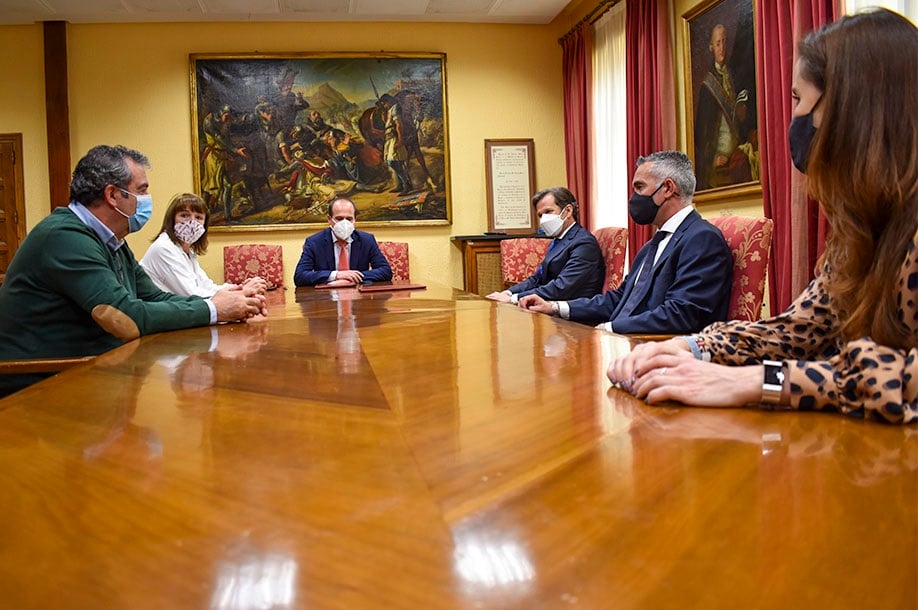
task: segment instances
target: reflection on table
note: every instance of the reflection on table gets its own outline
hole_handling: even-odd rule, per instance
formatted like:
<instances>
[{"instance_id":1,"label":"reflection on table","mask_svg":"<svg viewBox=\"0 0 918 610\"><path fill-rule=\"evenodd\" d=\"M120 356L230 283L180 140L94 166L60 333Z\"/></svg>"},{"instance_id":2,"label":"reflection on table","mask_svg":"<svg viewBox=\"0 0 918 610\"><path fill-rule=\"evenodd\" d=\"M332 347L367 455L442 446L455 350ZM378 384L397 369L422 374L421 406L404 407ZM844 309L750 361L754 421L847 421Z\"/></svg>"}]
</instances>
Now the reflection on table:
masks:
<instances>
[{"instance_id":1,"label":"reflection on table","mask_svg":"<svg viewBox=\"0 0 918 610\"><path fill-rule=\"evenodd\" d=\"M610 358L631 348L627 339L486 300L449 288L430 286L427 290L364 294L352 289L271 292L267 319L147 336L0 402L0 595L8 608L510 608L915 607L918 566L918 431L821 414L649 407L609 385L604 373Z\"/></svg>"}]
</instances>

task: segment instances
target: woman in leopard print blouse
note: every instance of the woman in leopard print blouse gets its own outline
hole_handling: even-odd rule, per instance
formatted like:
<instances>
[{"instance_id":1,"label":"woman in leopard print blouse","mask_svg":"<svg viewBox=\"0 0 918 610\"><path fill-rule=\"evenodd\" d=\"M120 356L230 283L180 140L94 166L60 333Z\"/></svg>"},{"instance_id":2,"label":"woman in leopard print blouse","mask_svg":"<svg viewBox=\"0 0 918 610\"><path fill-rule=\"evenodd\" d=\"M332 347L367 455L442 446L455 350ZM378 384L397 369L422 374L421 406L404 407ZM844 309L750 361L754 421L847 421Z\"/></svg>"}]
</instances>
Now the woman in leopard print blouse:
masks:
<instances>
[{"instance_id":1,"label":"woman in leopard print blouse","mask_svg":"<svg viewBox=\"0 0 918 610\"><path fill-rule=\"evenodd\" d=\"M794 75L794 119L788 132L794 164L806 172L809 194L822 203L830 228L820 273L784 314L757 322L722 322L711 325L697 335L637 346L630 354L612 362L607 373L611 381L653 404L668 399L699 406L739 406L766 402L794 409L836 411L893 423L918 423L918 199L918 116L913 105L918 96L918 31L909 21L890 11L876 10L843 18L804 37ZM771 373L774 390L762 382Z\"/></svg>"}]
</instances>

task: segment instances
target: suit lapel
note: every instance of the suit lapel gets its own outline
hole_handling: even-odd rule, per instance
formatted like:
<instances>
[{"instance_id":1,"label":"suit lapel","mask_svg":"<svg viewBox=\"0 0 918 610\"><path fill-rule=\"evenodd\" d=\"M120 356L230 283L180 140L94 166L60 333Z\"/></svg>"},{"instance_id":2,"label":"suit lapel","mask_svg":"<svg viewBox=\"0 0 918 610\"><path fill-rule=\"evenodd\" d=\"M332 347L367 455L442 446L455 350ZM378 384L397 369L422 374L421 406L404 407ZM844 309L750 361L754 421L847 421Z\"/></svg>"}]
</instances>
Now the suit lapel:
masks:
<instances>
[{"instance_id":1,"label":"suit lapel","mask_svg":"<svg viewBox=\"0 0 918 610\"><path fill-rule=\"evenodd\" d=\"M676 230L659 258L653 268L656 273L675 250L675 246L680 242L689 227L701 217L694 209L683 221Z\"/></svg>"},{"instance_id":2,"label":"suit lapel","mask_svg":"<svg viewBox=\"0 0 918 610\"><path fill-rule=\"evenodd\" d=\"M576 223L559 242L556 246L549 251L545 257L543 265L547 267L550 262L567 249L576 237L576 232L581 228Z\"/></svg>"},{"instance_id":3,"label":"suit lapel","mask_svg":"<svg viewBox=\"0 0 918 610\"><path fill-rule=\"evenodd\" d=\"M351 269L356 269L358 270L365 267L362 257L361 239L357 230L355 229L352 234L352 241L350 251L350 257L349 261Z\"/></svg>"},{"instance_id":4,"label":"suit lapel","mask_svg":"<svg viewBox=\"0 0 918 610\"><path fill-rule=\"evenodd\" d=\"M631 271L627 275L620 300L615 307L610 317L613 321L623 306L628 300L634 290L636 281L636 274L634 271L642 267L647 256L652 256L648 248L642 248L634 260ZM651 271L648 269L641 272L647 271Z\"/></svg>"}]
</instances>

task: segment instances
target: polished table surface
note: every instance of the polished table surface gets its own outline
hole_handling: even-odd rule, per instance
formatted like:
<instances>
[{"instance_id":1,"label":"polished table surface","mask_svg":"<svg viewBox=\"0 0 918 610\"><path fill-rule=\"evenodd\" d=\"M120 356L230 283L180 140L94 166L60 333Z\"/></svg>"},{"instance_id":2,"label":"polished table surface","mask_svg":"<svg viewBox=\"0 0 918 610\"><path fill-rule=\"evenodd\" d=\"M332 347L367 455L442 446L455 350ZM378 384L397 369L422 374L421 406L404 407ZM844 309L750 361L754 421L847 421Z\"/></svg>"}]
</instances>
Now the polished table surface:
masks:
<instances>
[{"instance_id":1,"label":"polished table surface","mask_svg":"<svg viewBox=\"0 0 918 610\"><path fill-rule=\"evenodd\" d=\"M603 374L610 358L630 348L627 339L432 285L426 290L368 294L307 289L273 293L267 320L148 336L0 401L0 608L337 608L815 608L917 608L918 597L918 431L824 414L650 407L611 387Z\"/></svg>"}]
</instances>

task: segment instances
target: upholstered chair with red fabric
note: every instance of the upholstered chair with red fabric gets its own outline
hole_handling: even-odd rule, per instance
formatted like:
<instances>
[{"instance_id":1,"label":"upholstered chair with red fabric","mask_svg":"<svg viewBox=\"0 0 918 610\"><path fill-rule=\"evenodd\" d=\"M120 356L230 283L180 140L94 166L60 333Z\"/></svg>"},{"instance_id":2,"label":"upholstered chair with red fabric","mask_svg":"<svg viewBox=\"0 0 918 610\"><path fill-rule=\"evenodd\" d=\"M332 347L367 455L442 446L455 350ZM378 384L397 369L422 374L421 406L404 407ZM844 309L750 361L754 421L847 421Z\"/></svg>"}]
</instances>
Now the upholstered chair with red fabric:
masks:
<instances>
[{"instance_id":1,"label":"upholstered chair with red fabric","mask_svg":"<svg viewBox=\"0 0 918 610\"><path fill-rule=\"evenodd\" d=\"M509 287L523 281L533 275L544 258L552 239L543 238L514 238L512 239L503 239L500 243L501 270L504 286Z\"/></svg>"},{"instance_id":2,"label":"upholstered chair with red fabric","mask_svg":"<svg viewBox=\"0 0 918 610\"><path fill-rule=\"evenodd\" d=\"M283 286L283 264L282 249L281 245L246 244L244 245L224 246L224 281L228 283L242 284L246 280L252 277L259 276L265 280L269 290Z\"/></svg>"},{"instance_id":3,"label":"upholstered chair with red fabric","mask_svg":"<svg viewBox=\"0 0 918 610\"><path fill-rule=\"evenodd\" d=\"M409 258L408 243L404 242L397 242L379 241L378 243L380 250L387 260L392 270L392 281L400 280L409 281Z\"/></svg>"},{"instance_id":4,"label":"upholstered chair with red fabric","mask_svg":"<svg viewBox=\"0 0 918 610\"><path fill-rule=\"evenodd\" d=\"M720 229L732 251L734 260L733 283L728 314L728 319L755 321L763 317L762 312L768 264L770 258L773 224L771 219L756 217L721 216L711 218L710 222Z\"/></svg>"},{"instance_id":5,"label":"upholstered chair with red fabric","mask_svg":"<svg viewBox=\"0 0 918 610\"><path fill-rule=\"evenodd\" d=\"M613 290L620 285L624 277L624 270L626 255L628 232L627 228L613 227L598 228L592 233L599 243L606 265L606 273L603 291Z\"/></svg>"}]
</instances>

